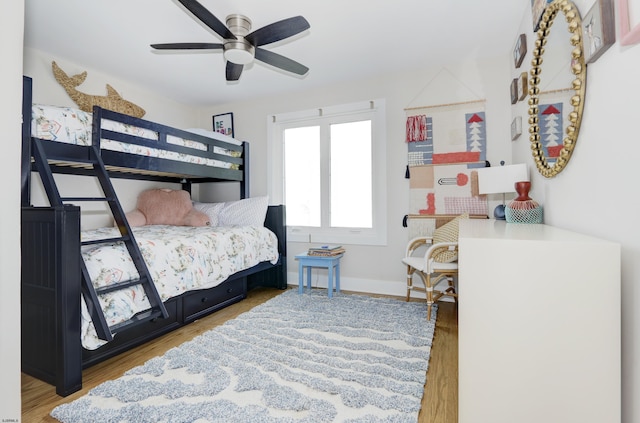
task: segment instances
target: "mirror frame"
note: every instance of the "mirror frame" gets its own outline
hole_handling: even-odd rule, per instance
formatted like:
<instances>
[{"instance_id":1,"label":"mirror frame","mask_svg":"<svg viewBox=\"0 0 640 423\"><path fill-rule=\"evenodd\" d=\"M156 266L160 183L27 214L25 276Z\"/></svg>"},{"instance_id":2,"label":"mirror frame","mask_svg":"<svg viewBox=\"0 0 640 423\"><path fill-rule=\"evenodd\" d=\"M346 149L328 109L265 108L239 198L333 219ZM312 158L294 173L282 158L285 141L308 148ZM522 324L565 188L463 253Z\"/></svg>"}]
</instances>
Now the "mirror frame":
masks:
<instances>
[{"instance_id":1,"label":"mirror frame","mask_svg":"<svg viewBox=\"0 0 640 423\"><path fill-rule=\"evenodd\" d=\"M582 21L578 9L571 0L555 0L546 7L540 23L531 64L529 87L529 116L528 121L532 154L538 170L542 175L548 178L554 177L565 168L571 156L576 144L582 120L586 87L586 67L584 59ZM563 140L563 146L555 163L551 166L545 157L541 142L539 123L539 112L540 78L542 71L543 57L550 30L556 16L559 12L563 13L571 35L569 40L573 48L571 54L571 70L575 77L572 83L573 94L570 100L573 109L568 116L569 124L566 129L566 136Z\"/></svg>"}]
</instances>

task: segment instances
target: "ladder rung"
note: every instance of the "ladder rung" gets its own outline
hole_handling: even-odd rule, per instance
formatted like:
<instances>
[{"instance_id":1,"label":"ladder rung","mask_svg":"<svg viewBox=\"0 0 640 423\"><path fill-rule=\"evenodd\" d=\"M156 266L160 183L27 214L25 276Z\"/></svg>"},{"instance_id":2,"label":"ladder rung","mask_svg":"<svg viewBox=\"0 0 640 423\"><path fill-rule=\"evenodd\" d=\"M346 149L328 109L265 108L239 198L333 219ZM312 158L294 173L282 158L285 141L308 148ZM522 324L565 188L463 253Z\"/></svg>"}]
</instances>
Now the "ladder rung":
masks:
<instances>
[{"instance_id":1,"label":"ladder rung","mask_svg":"<svg viewBox=\"0 0 640 423\"><path fill-rule=\"evenodd\" d=\"M95 201L99 202L110 201L114 201L114 199L109 197L61 197L61 201L66 202L72 201L87 202L91 202Z\"/></svg>"},{"instance_id":2,"label":"ladder rung","mask_svg":"<svg viewBox=\"0 0 640 423\"><path fill-rule=\"evenodd\" d=\"M83 241L82 240L81 245L87 245L106 244L110 244L120 242L124 242L129 241L130 237L126 235L120 237L109 238L105 238L94 240Z\"/></svg>"},{"instance_id":3,"label":"ladder rung","mask_svg":"<svg viewBox=\"0 0 640 423\"><path fill-rule=\"evenodd\" d=\"M61 156L54 153L48 157L48 165L56 165L60 162L64 162L66 167L72 164L87 164L94 165L98 162L94 159L78 157L79 156ZM84 147L89 147L88 145Z\"/></svg>"},{"instance_id":4,"label":"ladder rung","mask_svg":"<svg viewBox=\"0 0 640 423\"><path fill-rule=\"evenodd\" d=\"M134 286L141 285L147 282L147 278L141 278L137 279L124 281L111 285L103 287L96 288L96 292L98 295L105 294L111 292L128 288Z\"/></svg>"},{"instance_id":5,"label":"ladder rung","mask_svg":"<svg viewBox=\"0 0 640 423\"><path fill-rule=\"evenodd\" d=\"M143 323L150 320L163 317L162 311L157 308L152 308L137 314L130 319L126 321L119 323L109 327L109 330L113 333L128 327L133 326L137 324Z\"/></svg>"}]
</instances>

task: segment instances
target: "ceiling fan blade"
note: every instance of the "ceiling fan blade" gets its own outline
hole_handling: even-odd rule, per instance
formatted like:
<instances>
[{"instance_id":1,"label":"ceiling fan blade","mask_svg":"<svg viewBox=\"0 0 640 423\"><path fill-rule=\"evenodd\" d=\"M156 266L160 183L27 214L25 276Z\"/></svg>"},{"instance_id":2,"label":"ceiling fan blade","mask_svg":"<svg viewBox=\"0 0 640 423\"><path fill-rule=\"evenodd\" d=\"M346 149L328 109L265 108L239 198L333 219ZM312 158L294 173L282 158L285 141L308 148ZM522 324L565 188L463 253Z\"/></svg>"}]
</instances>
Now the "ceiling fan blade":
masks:
<instances>
[{"instance_id":1,"label":"ceiling fan blade","mask_svg":"<svg viewBox=\"0 0 640 423\"><path fill-rule=\"evenodd\" d=\"M268 44L288 38L304 31L310 28L310 25L304 17L300 16L285 19L265 26L256 30L245 36L246 40L256 47Z\"/></svg>"},{"instance_id":2,"label":"ceiling fan blade","mask_svg":"<svg viewBox=\"0 0 640 423\"><path fill-rule=\"evenodd\" d=\"M177 0L201 21L224 39L237 39L229 29L207 9L195 0Z\"/></svg>"},{"instance_id":3,"label":"ceiling fan blade","mask_svg":"<svg viewBox=\"0 0 640 423\"><path fill-rule=\"evenodd\" d=\"M224 44L214 43L164 43L162 44L151 44L150 46L155 49L162 50L183 50L206 49L222 49Z\"/></svg>"},{"instance_id":4,"label":"ceiling fan blade","mask_svg":"<svg viewBox=\"0 0 640 423\"><path fill-rule=\"evenodd\" d=\"M261 48L255 48L255 59L259 60L265 63L284 70L293 73L300 75L304 75L308 72L309 68L295 61L283 56Z\"/></svg>"},{"instance_id":5,"label":"ceiling fan blade","mask_svg":"<svg viewBox=\"0 0 640 423\"><path fill-rule=\"evenodd\" d=\"M226 71L226 80L229 81L237 81L240 77L242 73L243 69L243 65L236 64L232 62L228 61L227 60Z\"/></svg>"}]
</instances>

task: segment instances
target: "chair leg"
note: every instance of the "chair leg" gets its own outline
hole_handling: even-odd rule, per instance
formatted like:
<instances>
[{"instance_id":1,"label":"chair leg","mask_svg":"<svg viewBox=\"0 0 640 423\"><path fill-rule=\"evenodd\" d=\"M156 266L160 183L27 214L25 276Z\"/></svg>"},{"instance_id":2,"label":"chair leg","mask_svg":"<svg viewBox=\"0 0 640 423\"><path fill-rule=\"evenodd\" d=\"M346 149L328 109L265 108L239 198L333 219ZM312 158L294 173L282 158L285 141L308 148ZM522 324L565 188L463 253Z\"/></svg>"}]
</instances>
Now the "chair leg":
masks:
<instances>
[{"instance_id":1,"label":"chair leg","mask_svg":"<svg viewBox=\"0 0 640 423\"><path fill-rule=\"evenodd\" d=\"M431 320L431 314L432 304L434 303L433 294L433 287L431 281L431 276L427 275L425 279L426 300L427 302L427 320Z\"/></svg>"},{"instance_id":2,"label":"chair leg","mask_svg":"<svg viewBox=\"0 0 640 423\"><path fill-rule=\"evenodd\" d=\"M411 266L407 266L407 286L406 301L409 302L410 298L411 288L412 290L413 274Z\"/></svg>"}]
</instances>

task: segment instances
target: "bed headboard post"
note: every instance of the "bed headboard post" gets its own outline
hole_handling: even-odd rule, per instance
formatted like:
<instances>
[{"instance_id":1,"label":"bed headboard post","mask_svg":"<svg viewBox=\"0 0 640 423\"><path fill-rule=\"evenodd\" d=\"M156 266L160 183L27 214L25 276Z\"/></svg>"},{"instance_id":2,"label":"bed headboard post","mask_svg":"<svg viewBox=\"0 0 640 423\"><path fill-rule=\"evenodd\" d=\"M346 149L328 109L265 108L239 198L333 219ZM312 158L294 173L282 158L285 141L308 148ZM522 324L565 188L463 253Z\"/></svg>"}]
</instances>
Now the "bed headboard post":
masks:
<instances>
[{"instance_id":1,"label":"bed headboard post","mask_svg":"<svg viewBox=\"0 0 640 423\"><path fill-rule=\"evenodd\" d=\"M274 232L278 239L278 249L280 256L278 264L273 268L260 274L250 275L247 282L249 289L256 286L268 286L286 290L287 284L287 260L286 237L286 218L284 205L269 205L265 221L265 227Z\"/></svg>"},{"instance_id":2,"label":"bed headboard post","mask_svg":"<svg viewBox=\"0 0 640 423\"><path fill-rule=\"evenodd\" d=\"M250 183L249 165L250 163L250 151L248 142L245 141L242 143L243 147L243 160L242 169L243 177L240 183L240 198L242 199L250 197L250 189L249 191Z\"/></svg>"},{"instance_id":3,"label":"bed headboard post","mask_svg":"<svg viewBox=\"0 0 640 423\"><path fill-rule=\"evenodd\" d=\"M21 206L26 207L30 205L30 191L31 169L31 128L32 88L32 78L23 75L23 90L22 113L22 144L21 167Z\"/></svg>"},{"instance_id":4,"label":"bed headboard post","mask_svg":"<svg viewBox=\"0 0 640 423\"><path fill-rule=\"evenodd\" d=\"M281 254L286 257L286 222L285 205L270 205L268 208L265 220L265 226L273 232L274 232L278 239L278 249Z\"/></svg>"}]
</instances>

